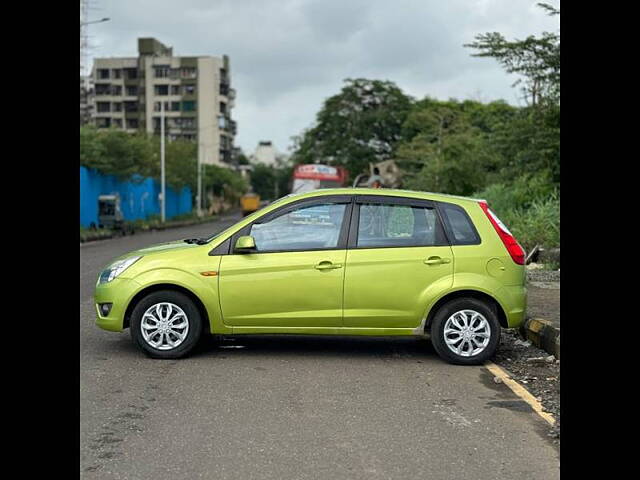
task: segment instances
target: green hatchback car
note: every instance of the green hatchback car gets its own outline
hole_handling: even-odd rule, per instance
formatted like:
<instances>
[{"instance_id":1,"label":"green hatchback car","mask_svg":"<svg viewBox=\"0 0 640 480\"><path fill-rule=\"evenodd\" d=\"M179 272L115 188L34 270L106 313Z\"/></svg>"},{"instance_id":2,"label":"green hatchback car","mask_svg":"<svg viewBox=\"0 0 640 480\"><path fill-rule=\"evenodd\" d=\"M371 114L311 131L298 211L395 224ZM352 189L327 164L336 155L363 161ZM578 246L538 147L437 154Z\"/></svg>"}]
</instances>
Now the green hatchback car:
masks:
<instances>
[{"instance_id":1,"label":"green hatchback car","mask_svg":"<svg viewBox=\"0 0 640 480\"><path fill-rule=\"evenodd\" d=\"M98 327L117 333L129 327L133 341L152 358L178 358L187 355L205 333L221 336L256 334L307 334L330 335L406 336L429 337L439 356L455 364L478 364L491 357L498 346L501 328L517 328L526 316L525 253L504 224L492 212L485 201L423 192L355 188L319 190L285 197L256 212L221 233L208 238L184 240L153 246L120 257L99 274L95 294Z\"/></svg>"}]
</instances>

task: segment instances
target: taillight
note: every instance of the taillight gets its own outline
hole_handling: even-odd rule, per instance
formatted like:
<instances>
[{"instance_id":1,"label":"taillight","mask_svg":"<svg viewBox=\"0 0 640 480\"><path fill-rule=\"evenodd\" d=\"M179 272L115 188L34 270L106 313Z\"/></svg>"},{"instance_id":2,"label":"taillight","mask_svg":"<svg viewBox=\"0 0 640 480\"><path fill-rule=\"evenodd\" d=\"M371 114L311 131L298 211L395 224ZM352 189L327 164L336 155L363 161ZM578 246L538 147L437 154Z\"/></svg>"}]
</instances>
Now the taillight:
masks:
<instances>
[{"instance_id":1,"label":"taillight","mask_svg":"<svg viewBox=\"0 0 640 480\"><path fill-rule=\"evenodd\" d=\"M507 228L489 208L487 202L483 201L478 203L485 213L498 234L510 255L515 263L521 265L525 265L525 253L524 251L515 238Z\"/></svg>"}]
</instances>

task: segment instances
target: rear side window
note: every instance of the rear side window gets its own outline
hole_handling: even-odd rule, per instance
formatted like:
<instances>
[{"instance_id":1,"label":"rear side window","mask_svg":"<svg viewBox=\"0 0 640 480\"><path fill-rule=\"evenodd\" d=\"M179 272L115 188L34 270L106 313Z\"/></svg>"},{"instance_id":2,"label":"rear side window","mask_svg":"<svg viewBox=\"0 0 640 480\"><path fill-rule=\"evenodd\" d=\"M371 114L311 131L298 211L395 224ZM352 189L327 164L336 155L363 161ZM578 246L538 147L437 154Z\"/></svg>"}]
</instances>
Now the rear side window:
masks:
<instances>
[{"instance_id":1,"label":"rear side window","mask_svg":"<svg viewBox=\"0 0 640 480\"><path fill-rule=\"evenodd\" d=\"M402 247L443 245L445 242L441 226L436 214L435 209L431 208L404 205L365 203L360 205L357 243L357 247L366 248Z\"/></svg>"},{"instance_id":2,"label":"rear side window","mask_svg":"<svg viewBox=\"0 0 640 480\"><path fill-rule=\"evenodd\" d=\"M456 205L445 203L440 203L439 206L443 216L452 245L473 245L482 243L480 238L471 220L466 212L463 208Z\"/></svg>"}]
</instances>

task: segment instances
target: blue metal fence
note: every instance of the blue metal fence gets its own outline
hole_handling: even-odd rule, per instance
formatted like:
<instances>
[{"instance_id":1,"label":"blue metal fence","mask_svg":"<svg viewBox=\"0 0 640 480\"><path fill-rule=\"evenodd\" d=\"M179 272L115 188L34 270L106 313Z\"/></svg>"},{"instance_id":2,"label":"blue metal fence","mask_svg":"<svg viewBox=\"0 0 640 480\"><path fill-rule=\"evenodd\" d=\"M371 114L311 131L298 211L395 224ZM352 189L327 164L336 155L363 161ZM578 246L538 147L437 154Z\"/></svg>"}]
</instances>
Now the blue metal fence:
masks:
<instances>
[{"instance_id":1,"label":"blue metal fence","mask_svg":"<svg viewBox=\"0 0 640 480\"><path fill-rule=\"evenodd\" d=\"M150 178L143 179L139 182L132 181L122 182L112 175L103 175L95 170L80 166L80 225L87 227L92 223L98 224L98 196L119 193L123 215L126 220L146 219L149 215L160 214L160 204L159 200L160 186L158 182ZM192 196L190 188L184 187L179 193L167 186L166 219L182 214L192 212Z\"/></svg>"}]
</instances>

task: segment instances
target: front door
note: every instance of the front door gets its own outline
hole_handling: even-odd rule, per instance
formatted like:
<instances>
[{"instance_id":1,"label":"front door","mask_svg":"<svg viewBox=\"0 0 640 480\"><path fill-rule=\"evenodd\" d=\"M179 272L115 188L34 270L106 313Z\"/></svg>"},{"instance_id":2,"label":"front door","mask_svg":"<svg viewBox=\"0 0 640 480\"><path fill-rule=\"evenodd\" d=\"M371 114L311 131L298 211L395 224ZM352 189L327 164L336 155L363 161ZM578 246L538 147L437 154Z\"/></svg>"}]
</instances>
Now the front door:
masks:
<instances>
[{"instance_id":1,"label":"front door","mask_svg":"<svg viewBox=\"0 0 640 480\"><path fill-rule=\"evenodd\" d=\"M424 201L412 202L391 197L374 197L360 196L354 211L346 263L344 301L344 327L395 328L418 327L433 292L450 287L453 282L453 254L444 234L440 220L432 203Z\"/></svg>"},{"instance_id":2,"label":"front door","mask_svg":"<svg viewBox=\"0 0 640 480\"><path fill-rule=\"evenodd\" d=\"M253 253L233 253L222 257L220 268L219 287L224 324L235 326L268 327L342 327L342 293L345 271L347 226L351 209L350 197L341 196L334 199L326 198L302 201L260 218L239 233L254 236L257 251Z\"/></svg>"}]
</instances>

